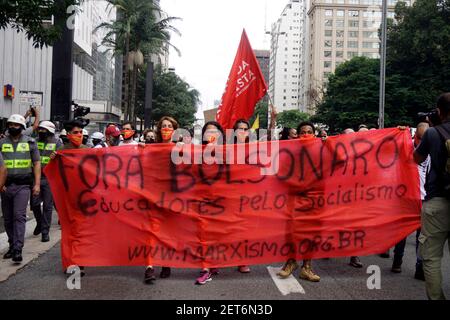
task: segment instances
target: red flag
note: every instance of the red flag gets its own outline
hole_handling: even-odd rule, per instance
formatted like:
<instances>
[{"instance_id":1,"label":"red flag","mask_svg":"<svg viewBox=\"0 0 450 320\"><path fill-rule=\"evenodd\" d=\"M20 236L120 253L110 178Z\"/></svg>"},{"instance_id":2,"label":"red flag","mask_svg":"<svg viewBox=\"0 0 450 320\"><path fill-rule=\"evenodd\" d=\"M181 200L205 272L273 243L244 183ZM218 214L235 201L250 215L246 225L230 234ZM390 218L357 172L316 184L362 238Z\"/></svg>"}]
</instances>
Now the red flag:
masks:
<instances>
[{"instance_id":1,"label":"red flag","mask_svg":"<svg viewBox=\"0 0 450 320\"><path fill-rule=\"evenodd\" d=\"M217 122L221 124L224 129L232 128L236 120L240 119L244 119L248 120L253 115L256 103L267 93L267 87L258 62L252 49L244 28L241 39L241 41L227 83L226 89L223 95L221 104L218 109L216 117Z\"/></svg>"}]
</instances>

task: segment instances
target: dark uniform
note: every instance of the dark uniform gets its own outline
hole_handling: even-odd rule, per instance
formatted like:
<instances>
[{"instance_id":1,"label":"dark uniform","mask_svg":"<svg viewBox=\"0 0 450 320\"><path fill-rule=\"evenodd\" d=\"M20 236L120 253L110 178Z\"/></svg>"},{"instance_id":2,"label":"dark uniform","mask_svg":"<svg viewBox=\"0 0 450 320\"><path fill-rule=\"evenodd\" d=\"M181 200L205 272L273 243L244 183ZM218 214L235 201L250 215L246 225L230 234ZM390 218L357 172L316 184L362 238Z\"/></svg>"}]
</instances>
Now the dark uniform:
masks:
<instances>
[{"instance_id":1,"label":"dark uniform","mask_svg":"<svg viewBox=\"0 0 450 320\"><path fill-rule=\"evenodd\" d=\"M49 162L51 153L60 148L61 144L54 136L47 138L47 141L38 141L37 145L40 155L42 172L41 177L40 194L37 196L32 196L31 205L37 224L40 228L43 237L48 236L51 223L53 208L53 199L49 184L43 172L44 168ZM41 205L43 202L43 210L41 210Z\"/></svg>"},{"instance_id":2,"label":"dark uniform","mask_svg":"<svg viewBox=\"0 0 450 320\"><path fill-rule=\"evenodd\" d=\"M31 188L33 183L33 163L40 161L40 157L35 140L22 134L17 142L14 142L9 135L0 140L0 150L2 154L7 171L6 191L1 193L1 202L5 227L8 238L10 249L17 251L21 251L24 244L26 221L26 211L31 192Z\"/></svg>"}]
</instances>

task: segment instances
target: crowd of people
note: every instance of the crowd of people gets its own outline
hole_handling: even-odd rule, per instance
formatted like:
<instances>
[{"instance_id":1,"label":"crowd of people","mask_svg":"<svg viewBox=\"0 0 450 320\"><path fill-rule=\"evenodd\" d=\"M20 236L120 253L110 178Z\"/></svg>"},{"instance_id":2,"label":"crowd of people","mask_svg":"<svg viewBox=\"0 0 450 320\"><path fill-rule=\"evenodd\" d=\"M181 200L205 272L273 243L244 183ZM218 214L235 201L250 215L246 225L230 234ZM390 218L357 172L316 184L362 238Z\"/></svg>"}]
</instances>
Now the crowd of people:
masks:
<instances>
[{"instance_id":1,"label":"crowd of people","mask_svg":"<svg viewBox=\"0 0 450 320\"><path fill-rule=\"evenodd\" d=\"M194 129L184 128L181 135L174 135L180 124L172 117L166 116L161 118L154 129L147 129L138 137L134 123L108 124L103 132L94 132L90 137L82 122L76 120L65 123L64 128L57 134L56 125L49 121L39 121L39 111L34 109L23 116L15 114L10 116L7 122L7 130L0 141L0 176L1 202L5 227L8 236L9 248L3 257L19 264L22 260L22 250L24 243L27 207L29 202L37 223L33 235L41 235L43 242L49 242L49 233L54 205L51 191L43 170L48 163L57 156L60 150L87 148L102 148L163 143L194 143ZM445 299L442 289L441 261L445 242L450 238L450 202L449 198L450 150L450 92L439 97L436 111L441 123L433 123L428 117L418 124L413 138L415 150L411 150L417 163L420 175L421 197L423 202L422 227L416 234L416 245L417 257L415 278L426 281L426 291L430 299ZM260 141L275 139L269 134L263 135L258 131L252 132L249 122L241 118L234 125L234 134L231 140L227 138L224 130L218 122L210 121L202 127L201 144L249 143L251 134L257 135ZM312 122L302 122L295 128L284 128L276 139L285 140L316 138L327 139L328 133L324 128L317 128ZM312 260L304 260L298 276L302 279L314 282L320 282L320 276L313 271ZM406 239L395 245L392 272L400 273L405 249ZM296 260L288 260L278 274L279 278L288 278L299 266ZM219 270L214 268L201 270L196 283L202 285L212 280ZM156 280L154 266L146 266L144 280L148 285ZM363 267L359 257L351 257L349 265L358 269ZM171 276L171 268L162 266L159 278L167 278ZM237 270L242 273L251 273L250 266L237 266ZM358 133L375 129L361 124L357 129ZM26 118L35 115L35 122L27 129ZM354 128L347 128L341 134L355 134ZM389 258L389 251L379 256Z\"/></svg>"}]
</instances>

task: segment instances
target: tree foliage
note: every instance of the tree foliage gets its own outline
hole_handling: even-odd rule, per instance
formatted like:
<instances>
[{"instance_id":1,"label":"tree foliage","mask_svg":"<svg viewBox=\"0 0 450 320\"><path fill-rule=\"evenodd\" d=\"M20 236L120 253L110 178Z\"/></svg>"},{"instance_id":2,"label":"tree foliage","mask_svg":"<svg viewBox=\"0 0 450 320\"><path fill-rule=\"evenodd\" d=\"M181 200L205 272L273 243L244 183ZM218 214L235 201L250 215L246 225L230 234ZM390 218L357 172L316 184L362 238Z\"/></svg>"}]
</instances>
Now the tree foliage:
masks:
<instances>
[{"instance_id":1,"label":"tree foliage","mask_svg":"<svg viewBox=\"0 0 450 320\"><path fill-rule=\"evenodd\" d=\"M403 2L399 2L396 7L396 21L388 21L387 48L386 90L385 111L385 124L387 128L401 124L414 125L418 112L427 110L434 107L436 98L439 94L450 90L450 21L450 0L417 0L412 7L406 6ZM360 124L378 126L379 101L379 60L357 57L339 66L330 77L322 103L318 107L313 120L329 125L332 132L339 132L348 127L356 128Z\"/></svg>"},{"instance_id":2,"label":"tree foliage","mask_svg":"<svg viewBox=\"0 0 450 320\"><path fill-rule=\"evenodd\" d=\"M194 89L174 72L163 72L161 68L157 67L154 73L153 98L152 111L152 120L155 124L162 116L170 116L176 119L181 127L192 126L196 119L195 116L199 102L200 93ZM138 116L143 117L144 112L145 90L145 76L141 76L139 79L137 104L138 108Z\"/></svg>"},{"instance_id":3,"label":"tree foliage","mask_svg":"<svg viewBox=\"0 0 450 320\"><path fill-rule=\"evenodd\" d=\"M289 111L284 111L278 114L277 115L276 122L278 126L290 128L297 128L298 124L309 119L309 114L300 112L299 110L287 110Z\"/></svg>"},{"instance_id":4,"label":"tree foliage","mask_svg":"<svg viewBox=\"0 0 450 320\"><path fill-rule=\"evenodd\" d=\"M22 0L18 1L4 0L0 0L0 28L4 29L9 26L18 31L24 31L29 39L33 39L33 45L36 47L50 46L61 37L63 28L66 23L68 18L72 15L72 10L68 10L71 6L75 6L79 4L80 0ZM52 15L61 19L55 19L55 25L43 24L44 20L51 20Z\"/></svg>"}]
</instances>

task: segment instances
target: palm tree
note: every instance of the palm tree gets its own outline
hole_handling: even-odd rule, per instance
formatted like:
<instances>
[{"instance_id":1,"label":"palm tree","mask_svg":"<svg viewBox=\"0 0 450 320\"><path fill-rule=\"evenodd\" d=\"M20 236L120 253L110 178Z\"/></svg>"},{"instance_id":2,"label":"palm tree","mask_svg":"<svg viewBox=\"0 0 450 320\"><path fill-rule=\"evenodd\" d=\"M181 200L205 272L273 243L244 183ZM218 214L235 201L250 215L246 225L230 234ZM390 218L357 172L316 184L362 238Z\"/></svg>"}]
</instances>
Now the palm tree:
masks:
<instances>
[{"instance_id":1,"label":"palm tree","mask_svg":"<svg viewBox=\"0 0 450 320\"><path fill-rule=\"evenodd\" d=\"M152 53L161 53L168 46L172 46L170 42L170 31L180 34L181 33L169 23L179 18L171 17L157 20L157 16L161 17L163 13L159 6L151 0L105 0L109 3L110 9L115 8L117 16L116 21L101 23L96 29L104 28L108 30L102 42L109 50L113 50L115 56L123 55L124 91L122 102L122 108L124 112L124 119L127 121L135 121L134 116L137 77L139 69L150 56Z\"/></svg>"}]
</instances>

